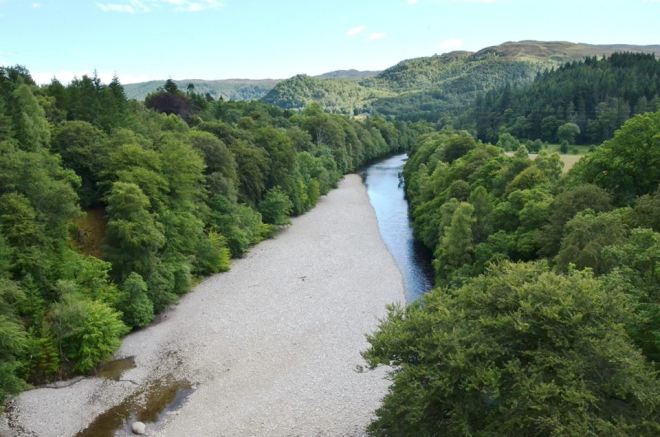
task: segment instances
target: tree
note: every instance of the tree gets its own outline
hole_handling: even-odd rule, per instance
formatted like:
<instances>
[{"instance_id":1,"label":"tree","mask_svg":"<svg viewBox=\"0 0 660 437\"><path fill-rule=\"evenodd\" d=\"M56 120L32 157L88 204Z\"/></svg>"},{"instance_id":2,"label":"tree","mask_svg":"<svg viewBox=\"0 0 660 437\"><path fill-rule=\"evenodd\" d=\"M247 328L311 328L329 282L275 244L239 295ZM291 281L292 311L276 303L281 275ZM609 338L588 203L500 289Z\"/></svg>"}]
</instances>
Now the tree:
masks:
<instances>
[{"instance_id":1,"label":"tree","mask_svg":"<svg viewBox=\"0 0 660 437\"><path fill-rule=\"evenodd\" d=\"M574 171L578 178L587 183L592 183L613 193L618 204L630 204L636 197L651 193L657 188L660 180L660 118L660 112L637 115L631 119L615 134L614 138L604 143L594 152L585 157L576 164Z\"/></svg>"},{"instance_id":2,"label":"tree","mask_svg":"<svg viewBox=\"0 0 660 437\"><path fill-rule=\"evenodd\" d=\"M660 234L649 229L636 228L632 230L630 235L624 244L609 246L603 249L603 256L612 269L605 279L606 284L612 288L617 288L630 297L637 317L632 318L628 323L628 329L632 337L648 359L660 366L660 289L658 285L660 278Z\"/></svg>"},{"instance_id":3,"label":"tree","mask_svg":"<svg viewBox=\"0 0 660 437\"><path fill-rule=\"evenodd\" d=\"M274 187L266 192L264 199L259 202L259 211L262 215L264 222L267 223L277 225L285 225L290 223L288 217L292 210L293 205L287 194L278 187Z\"/></svg>"},{"instance_id":4,"label":"tree","mask_svg":"<svg viewBox=\"0 0 660 437\"><path fill-rule=\"evenodd\" d=\"M133 272L127 277L122 286L122 293L118 304L118 308L123 314L122 318L125 324L131 328L138 328L146 326L154 319L154 307L147 294L148 288L141 276Z\"/></svg>"},{"instance_id":5,"label":"tree","mask_svg":"<svg viewBox=\"0 0 660 437\"><path fill-rule=\"evenodd\" d=\"M445 228L443 241L438 247L436 251L434 263L437 279L443 284L450 284L456 271L465 265L469 265L473 262L474 240L472 227L476 220L473 218L474 208L471 204L463 202L458 207L452 215L450 226Z\"/></svg>"},{"instance_id":6,"label":"tree","mask_svg":"<svg viewBox=\"0 0 660 437\"><path fill-rule=\"evenodd\" d=\"M120 337L128 332L128 328L121 322L120 314L114 311L103 303L93 301L75 294L69 294L64 296L61 302L54 305L52 317L63 358L73 360L72 370L84 373L94 368L97 364L110 357L120 346Z\"/></svg>"},{"instance_id":7,"label":"tree","mask_svg":"<svg viewBox=\"0 0 660 437\"><path fill-rule=\"evenodd\" d=\"M566 123L558 128L557 133L558 140L562 143L575 144L575 140L577 136L581 133L580 129L578 125L574 123Z\"/></svg>"},{"instance_id":8,"label":"tree","mask_svg":"<svg viewBox=\"0 0 660 437\"><path fill-rule=\"evenodd\" d=\"M50 141L50 132L43 108L39 104L37 100L34 96L30 87L26 85L20 85L13 94L12 115L14 127L14 135L21 145L22 150L34 152L48 145Z\"/></svg>"},{"instance_id":9,"label":"tree","mask_svg":"<svg viewBox=\"0 0 660 437\"><path fill-rule=\"evenodd\" d=\"M546 263L514 264L506 261L453 293L437 288L422 298L422 302L406 307L390 307L388 317L368 340L371 346L363 355L371 368L386 364L395 367L390 374L393 383L368 431L377 436L408 436L463 435L486 436L536 436L613 435L656 436L660 431L657 418L660 413L660 382L629 338L621 321L629 317L630 307L627 298L618 292L606 292L601 283L587 272L573 272L565 276L550 272Z\"/></svg>"},{"instance_id":10,"label":"tree","mask_svg":"<svg viewBox=\"0 0 660 437\"><path fill-rule=\"evenodd\" d=\"M130 273L135 272L144 277L149 277L155 269L157 264L157 251L166 242L160 226L149 212L150 202L137 185L123 182L115 182L106 198L108 217L108 222L106 234L106 247L107 259L112 263L114 274L121 280L127 278Z\"/></svg>"},{"instance_id":11,"label":"tree","mask_svg":"<svg viewBox=\"0 0 660 437\"><path fill-rule=\"evenodd\" d=\"M602 274L606 272L609 266L603 256L603 249L611 245L622 244L627 236L627 228L620 211L607 212L595 215L592 210L586 210L576 216L565 225L564 236L561 241L561 246L555 261L560 271L568 271L570 264L574 265L579 269L590 268L597 274Z\"/></svg>"},{"instance_id":12,"label":"tree","mask_svg":"<svg viewBox=\"0 0 660 437\"><path fill-rule=\"evenodd\" d=\"M101 174L108 160L108 151L105 143L106 137L102 131L85 121L66 121L55 127L51 148L62 156L63 166L72 170L80 177L82 182L78 192L83 206L92 206L98 202L98 192L97 184L101 178Z\"/></svg>"},{"instance_id":13,"label":"tree","mask_svg":"<svg viewBox=\"0 0 660 437\"><path fill-rule=\"evenodd\" d=\"M14 282L4 278L0 275L0 402L4 402L6 396L17 393L26 387L25 381L20 376L22 364L21 359L28 348L28 337L23 326L21 319L17 316L15 307L19 301L25 298L23 290Z\"/></svg>"}]
</instances>

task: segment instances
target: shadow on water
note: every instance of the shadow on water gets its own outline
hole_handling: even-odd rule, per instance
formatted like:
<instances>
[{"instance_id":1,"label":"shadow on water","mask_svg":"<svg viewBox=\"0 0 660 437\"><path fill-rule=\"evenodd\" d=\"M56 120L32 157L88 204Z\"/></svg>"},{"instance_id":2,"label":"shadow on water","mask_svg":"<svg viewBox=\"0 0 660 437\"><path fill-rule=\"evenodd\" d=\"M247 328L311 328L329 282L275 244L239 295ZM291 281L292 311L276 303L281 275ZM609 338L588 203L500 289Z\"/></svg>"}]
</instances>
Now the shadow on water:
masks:
<instances>
[{"instance_id":1,"label":"shadow on water","mask_svg":"<svg viewBox=\"0 0 660 437\"><path fill-rule=\"evenodd\" d=\"M132 424L137 421L145 423L149 432L157 428L167 414L180 408L188 397L194 390L188 381L175 380L170 375L147 384L146 388L131 395L120 404L100 415L85 429L79 432L75 437L98 437L129 436L133 435L131 428Z\"/></svg>"},{"instance_id":2,"label":"shadow on water","mask_svg":"<svg viewBox=\"0 0 660 437\"><path fill-rule=\"evenodd\" d=\"M96 376L117 381L119 381L122 375L127 371L136 367L135 361L134 357L130 357L124 358L107 362L100 365L98 367L96 370Z\"/></svg>"},{"instance_id":3,"label":"shadow on water","mask_svg":"<svg viewBox=\"0 0 660 437\"><path fill-rule=\"evenodd\" d=\"M387 158L371 165L360 172L361 177L367 188L370 201L376 213L380 234L388 249L393 256L402 274L408 303L414 302L433 287L433 270L431 260L431 254L418 242L413 238L412 229L408 214L409 210L400 174L407 159L407 155L403 154Z\"/></svg>"}]
</instances>

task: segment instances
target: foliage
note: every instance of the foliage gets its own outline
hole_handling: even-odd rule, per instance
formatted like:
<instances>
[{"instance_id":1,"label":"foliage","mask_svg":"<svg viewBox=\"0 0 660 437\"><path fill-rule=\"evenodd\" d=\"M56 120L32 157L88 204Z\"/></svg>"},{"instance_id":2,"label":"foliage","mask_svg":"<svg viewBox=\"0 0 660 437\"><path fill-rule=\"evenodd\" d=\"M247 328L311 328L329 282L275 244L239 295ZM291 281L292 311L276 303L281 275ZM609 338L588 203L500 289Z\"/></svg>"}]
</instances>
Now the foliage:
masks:
<instances>
[{"instance_id":1,"label":"foliage","mask_svg":"<svg viewBox=\"0 0 660 437\"><path fill-rule=\"evenodd\" d=\"M653 54L633 53L614 53L607 57L599 59L602 53L594 53L583 60L574 60L556 69L539 71L533 83L517 87L506 84L478 96L463 120L463 126L474 128L480 140L495 142L504 131L519 139L531 139L570 144L597 144L612 138L616 130L634 115L660 110L660 62Z\"/></svg>"},{"instance_id":2,"label":"foliage","mask_svg":"<svg viewBox=\"0 0 660 437\"><path fill-rule=\"evenodd\" d=\"M317 106L298 115L260 102L227 102L203 95L191 84L183 90L171 79L147 98L146 104L128 100L117 77L107 86L97 76L77 78L66 86L56 80L38 88L24 67L0 67L0 347L0 399L25 387L29 381L37 384L88 371L115 351L124 332L147 326L156 315L189 291L198 277L229 270L231 258L244 255L253 245L275 234L275 225L287 223L289 214L304 214L338 183L344 172L353 171L367 161L410 146L422 130L405 123L391 123L377 116L365 123L322 112ZM88 245L88 231L94 234L97 244ZM86 211L94 220L82 220Z\"/></svg>"},{"instance_id":3,"label":"foliage","mask_svg":"<svg viewBox=\"0 0 660 437\"><path fill-rule=\"evenodd\" d=\"M119 337L129 331L121 321L120 314L114 311L103 303L90 300L84 297L73 294L68 294L63 297L61 302L54 304L52 316L54 327L64 359L73 361L72 370L83 372L89 371L102 361L110 357L113 352L119 348L120 342Z\"/></svg>"},{"instance_id":4,"label":"foliage","mask_svg":"<svg viewBox=\"0 0 660 437\"><path fill-rule=\"evenodd\" d=\"M259 211L261 212L264 222L267 223L277 225L285 225L289 223L288 216L292 212L293 204L284 191L283 191L278 187L274 187L266 192L266 194L259 204Z\"/></svg>"},{"instance_id":5,"label":"foliage","mask_svg":"<svg viewBox=\"0 0 660 437\"><path fill-rule=\"evenodd\" d=\"M531 264L504 263L451 293L438 288L423 298L423 303L406 308L392 307L377 333L367 338L372 347L363 354L372 368L382 364L396 366L391 375L394 383L369 430L374 435L392 436L473 435L483 436L516 435L552 436L587 435L619 435L652 436L660 432L658 423L660 383L626 334L622 321L628 319L630 308L625 296L617 292L607 292L603 284L588 273L573 272L566 276L551 273L545 263Z\"/></svg>"},{"instance_id":6,"label":"foliage","mask_svg":"<svg viewBox=\"0 0 660 437\"><path fill-rule=\"evenodd\" d=\"M653 192L657 187L660 180L660 112L643 114L636 116L627 122L615 135L611 140L607 141L594 152L586 157L584 161L577 164L575 171L581 179L599 186L604 189L609 190L615 195L615 200L621 204L630 204L636 197Z\"/></svg>"}]
</instances>

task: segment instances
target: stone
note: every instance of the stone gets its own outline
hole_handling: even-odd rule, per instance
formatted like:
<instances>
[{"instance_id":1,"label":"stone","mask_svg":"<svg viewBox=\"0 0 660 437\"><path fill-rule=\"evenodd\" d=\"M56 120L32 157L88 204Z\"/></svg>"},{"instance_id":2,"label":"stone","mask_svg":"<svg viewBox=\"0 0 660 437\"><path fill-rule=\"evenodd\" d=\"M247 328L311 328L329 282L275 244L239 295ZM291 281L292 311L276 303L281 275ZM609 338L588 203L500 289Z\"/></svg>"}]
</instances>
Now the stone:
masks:
<instances>
[{"instance_id":1,"label":"stone","mask_svg":"<svg viewBox=\"0 0 660 437\"><path fill-rule=\"evenodd\" d=\"M146 426L144 423L140 422L136 422L132 424L132 431L134 434L141 435L145 434L146 430Z\"/></svg>"}]
</instances>

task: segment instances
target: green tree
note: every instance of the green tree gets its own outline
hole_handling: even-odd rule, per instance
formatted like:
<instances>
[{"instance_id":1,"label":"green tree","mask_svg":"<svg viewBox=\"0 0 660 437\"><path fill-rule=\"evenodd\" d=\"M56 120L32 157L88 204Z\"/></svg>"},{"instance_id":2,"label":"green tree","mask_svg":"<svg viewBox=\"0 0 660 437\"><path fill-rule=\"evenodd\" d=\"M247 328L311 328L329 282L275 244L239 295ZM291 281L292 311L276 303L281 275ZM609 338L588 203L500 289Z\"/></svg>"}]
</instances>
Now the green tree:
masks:
<instances>
[{"instance_id":1,"label":"green tree","mask_svg":"<svg viewBox=\"0 0 660 437\"><path fill-rule=\"evenodd\" d=\"M474 208L471 204L463 202L458 207L452 215L450 226L446 227L444 233L444 237L441 243L436 250L434 264L437 278L441 284L450 284L454 278L456 271L465 265L469 265L473 262L474 240L472 228L476 221L473 216L474 212Z\"/></svg>"},{"instance_id":2,"label":"green tree","mask_svg":"<svg viewBox=\"0 0 660 437\"><path fill-rule=\"evenodd\" d=\"M558 128L557 133L558 140L562 143L574 144L577 137L581 133L580 129L578 125L574 123L566 123Z\"/></svg>"},{"instance_id":3,"label":"green tree","mask_svg":"<svg viewBox=\"0 0 660 437\"><path fill-rule=\"evenodd\" d=\"M135 273L131 273L125 280L122 286L122 291L120 299L118 303L118 308L123 314L122 318L125 324L131 328L138 328L146 326L154 319L154 307L147 293L148 289L147 285L139 274Z\"/></svg>"},{"instance_id":4,"label":"green tree","mask_svg":"<svg viewBox=\"0 0 660 437\"><path fill-rule=\"evenodd\" d=\"M479 436L564 436L589 435L656 436L660 431L657 418L660 413L660 382L629 338L621 321L629 317L630 307L626 297L616 292L610 293L588 273L573 272L566 276L550 272L546 264L514 264L506 262L451 294L439 288L423 297L423 303L404 308L390 306L389 315L376 333L368 337L371 347L363 354L370 367L390 364L393 384L369 429L374 436L398 436L472 435Z\"/></svg>"},{"instance_id":5,"label":"green tree","mask_svg":"<svg viewBox=\"0 0 660 437\"><path fill-rule=\"evenodd\" d=\"M602 144L595 152L588 155L577 163L574 170L577 176L585 182L592 183L615 194L615 200L620 204L630 204L635 198L655 191L660 180L660 116L659 112L638 115L631 119L615 134L614 138Z\"/></svg>"},{"instance_id":6,"label":"green tree","mask_svg":"<svg viewBox=\"0 0 660 437\"><path fill-rule=\"evenodd\" d=\"M277 225L285 225L291 223L288 219L289 214L292 213L293 205L287 194L278 187L274 187L266 192L264 199L259 202L259 211L261 214L265 223Z\"/></svg>"},{"instance_id":7,"label":"green tree","mask_svg":"<svg viewBox=\"0 0 660 437\"><path fill-rule=\"evenodd\" d=\"M559 252L555 260L559 269L566 272L571 264L575 265L578 269L591 268L597 274L602 274L606 272L609 266L603 256L603 249L611 245L621 244L625 241L627 234L627 227L619 210L595 215L592 210L586 210L576 216L566 224Z\"/></svg>"},{"instance_id":8,"label":"green tree","mask_svg":"<svg viewBox=\"0 0 660 437\"><path fill-rule=\"evenodd\" d=\"M29 86L25 85L20 85L13 94L12 115L14 127L14 136L19 142L23 150L35 152L43 147L47 147L50 141L50 132L48 123L45 116L45 112L38 102Z\"/></svg>"},{"instance_id":9,"label":"green tree","mask_svg":"<svg viewBox=\"0 0 660 437\"><path fill-rule=\"evenodd\" d=\"M137 185L123 182L115 182L106 198L108 217L108 222L106 234L106 251L107 259L113 264L113 272L121 281L134 271L144 277L149 277L156 268L158 250L166 243L161 227L149 212L150 202Z\"/></svg>"},{"instance_id":10,"label":"green tree","mask_svg":"<svg viewBox=\"0 0 660 437\"><path fill-rule=\"evenodd\" d=\"M75 294L69 294L64 296L61 302L54 305L53 309L52 318L55 330L64 359L72 360L72 370L84 373L94 368L97 364L110 357L120 346L120 337L128 332L128 328L121 322L121 315L102 303L93 301Z\"/></svg>"},{"instance_id":11,"label":"green tree","mask_svg":"<svg viewBox=\"0 0 660 437\"><path fill-rule=\"evenodd\" d=\"M637 316L628 323L628 328L631 336L649 359L660 366L660 289L658 285L660 278L660 234L649 229L636 228L632 230L630 235L624 244L609 246L603 249L603 256L612 269L605 281L611 288L618 288L630 296Z\"/></svg>"}]
</instances>

